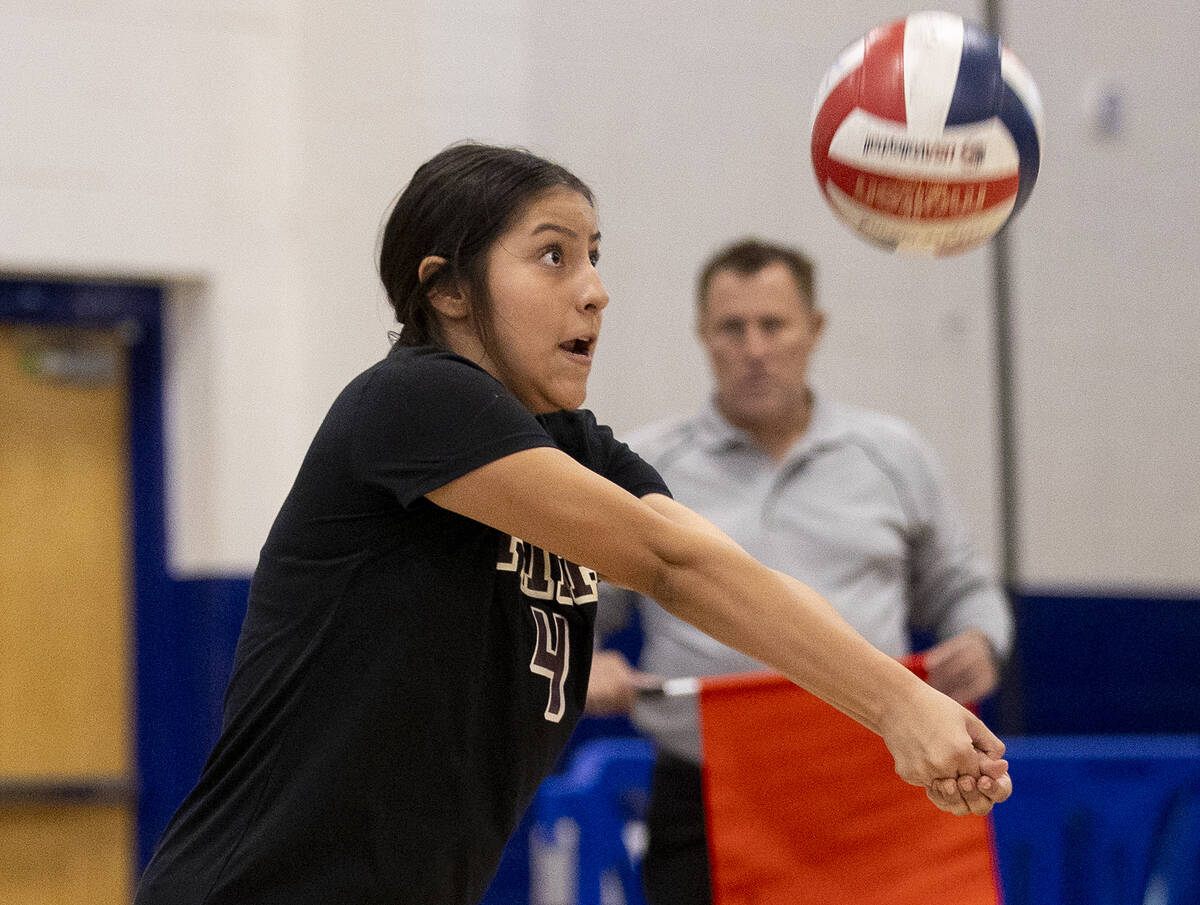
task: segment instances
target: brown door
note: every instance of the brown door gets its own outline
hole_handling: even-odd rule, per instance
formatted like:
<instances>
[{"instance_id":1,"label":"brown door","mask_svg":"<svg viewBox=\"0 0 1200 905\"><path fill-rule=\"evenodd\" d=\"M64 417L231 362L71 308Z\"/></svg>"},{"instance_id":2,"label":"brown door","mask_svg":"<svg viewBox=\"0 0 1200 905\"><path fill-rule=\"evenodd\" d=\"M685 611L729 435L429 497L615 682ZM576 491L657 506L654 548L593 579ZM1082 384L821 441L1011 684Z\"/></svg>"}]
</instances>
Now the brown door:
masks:
<instances>
[{"instance_id":1,"label":"brown door","mask_svg":"<svg viewBox=\"0 0 1200 905\"><path fill-rule=\"evenodd\" d=\"M109 331L0 325L0 903L7 905L126 905L132 898L134 835L131 680L132 669L126 355L116 336Z\"/></svg>"}]
</instances>

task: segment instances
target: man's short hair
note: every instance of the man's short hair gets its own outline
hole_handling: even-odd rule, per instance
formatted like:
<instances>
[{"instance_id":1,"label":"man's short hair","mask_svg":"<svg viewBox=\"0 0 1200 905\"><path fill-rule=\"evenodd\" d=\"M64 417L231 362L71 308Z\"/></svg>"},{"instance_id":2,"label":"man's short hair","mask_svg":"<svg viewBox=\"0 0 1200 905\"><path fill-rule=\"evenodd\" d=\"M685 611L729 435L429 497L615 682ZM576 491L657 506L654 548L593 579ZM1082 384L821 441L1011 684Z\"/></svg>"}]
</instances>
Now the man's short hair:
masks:
<instances>
[{"instance_id":1,"label":"man's short hair","mask_svg":"<svg viewBox=\"0 0 1200 905\"><path fill-rule=\"evenodd\" d=\"M696 299L699 313L704 314L711 282L719 271L732 270L743 276L752 275L775 263L782 263L788 268L811 309L815 303L814 289L815 267L811 259L797 249L752 238L745 238L723 248L714 254L703 267L698 278Z\"/></svg>"}]
</instances>

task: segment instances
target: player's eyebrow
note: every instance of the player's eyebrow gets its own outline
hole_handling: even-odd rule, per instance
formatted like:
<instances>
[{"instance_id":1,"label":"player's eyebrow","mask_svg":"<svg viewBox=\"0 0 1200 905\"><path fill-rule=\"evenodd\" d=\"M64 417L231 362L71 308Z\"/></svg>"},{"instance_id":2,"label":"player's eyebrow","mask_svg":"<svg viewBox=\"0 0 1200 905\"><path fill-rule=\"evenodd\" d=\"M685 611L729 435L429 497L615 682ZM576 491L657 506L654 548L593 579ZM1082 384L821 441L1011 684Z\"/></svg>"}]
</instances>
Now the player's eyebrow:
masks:
<instances>
[{"instance_id":1,"label":"player's eyebrow","mask_svg":"<svg viewBox=\"0 0 1200 905\"><path fill-rule=\"evenodd\" d=\"M532 230L531 235L536 235L542 232L549 231L560 233L573 240L578 239L578 233L568 227L551 222L547 222L539 225ZM597 232L589 237L589 242L598 242L601 237L601 233Z\"/></svg>"}]
</instances>

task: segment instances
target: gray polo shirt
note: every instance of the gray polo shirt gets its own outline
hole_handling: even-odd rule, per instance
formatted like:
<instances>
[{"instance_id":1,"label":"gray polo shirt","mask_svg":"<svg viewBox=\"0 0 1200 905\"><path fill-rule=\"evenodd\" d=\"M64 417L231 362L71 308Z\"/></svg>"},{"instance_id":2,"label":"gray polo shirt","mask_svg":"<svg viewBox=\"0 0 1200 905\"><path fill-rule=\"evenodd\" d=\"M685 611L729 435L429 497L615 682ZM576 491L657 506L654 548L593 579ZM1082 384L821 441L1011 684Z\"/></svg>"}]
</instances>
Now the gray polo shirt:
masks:
<instances>
[{"instance_id":1,"label":"gray polo shirt","mask_svg":"<svg viewBox=\"0 0 1200 905\"><path fill-rule=\"evenodd\" d=\"M695 417L649 425L626 438L630 446L659 471L676 499L711 520L762 563L798 578L825 596L858 632L884 652L897 657L910 652L910 626L945 639L973 627L983 630L1001 657L1008 656L1013 628L1009 608L995 578L974 553L966 529L949 498L936 456L910 425L897 418L852 407L816 394L809 426L780 462L773 461L742 431L725 422L712 402ZM636 593L603 586L596 635L603 638L627 621L630 606L640 608L645 639L640 668L667 677L715 675L762 669L763 665L725 646ZM700 759L695 696L641 699L634 711L634 722L668 752L696 761Z\"/></svg>"}]
</instances>

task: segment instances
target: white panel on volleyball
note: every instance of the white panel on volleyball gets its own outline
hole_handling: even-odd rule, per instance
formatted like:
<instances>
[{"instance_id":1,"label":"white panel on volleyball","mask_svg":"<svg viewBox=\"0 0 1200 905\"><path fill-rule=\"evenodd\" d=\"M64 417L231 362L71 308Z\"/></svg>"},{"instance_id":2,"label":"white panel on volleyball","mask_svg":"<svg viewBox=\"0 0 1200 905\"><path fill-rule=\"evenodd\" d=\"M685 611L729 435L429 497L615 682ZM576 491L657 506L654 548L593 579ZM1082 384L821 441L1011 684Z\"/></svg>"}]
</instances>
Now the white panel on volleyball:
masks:
<instances>
[{"instance_id":1,"label":"white panel on volleyball","mask_svg":"<svg viewBox=\"0 0 1200 905\"><path fill-rule=\"evenodd\" d=\"M971 180L1002 177L1012 174L1019 166L1019 153L1007 129L995 118L936 130L936 138L918 141L905 125L881 118L857 108L847 115L831 141L829 156L857 169L863 166L864 151L889 145L890 154L871 154L870 171L908 178L935 177L941 179L958 177ZM986 154L976 155L961 153L973 144L986 148Z\"/></svg>"},{"instance_id":2,"label":"white panel on volleyball","mask_svg":"<svg viewBox=\"0 0 1200 905\"><path fill-rule=\"evenodd\" d=\"M919 60L920 66L906 66L904 72L907 126L910 135L941 135L954 93L962 51L964 30L962 17L945 12L929 11L910 14L906 20L904 36L904 59Z\"/></svg>"}]
</instances>

